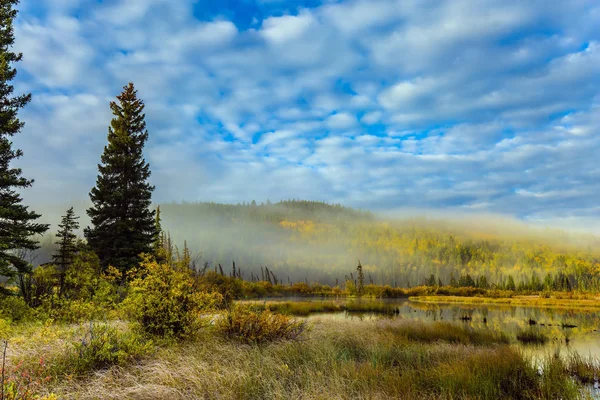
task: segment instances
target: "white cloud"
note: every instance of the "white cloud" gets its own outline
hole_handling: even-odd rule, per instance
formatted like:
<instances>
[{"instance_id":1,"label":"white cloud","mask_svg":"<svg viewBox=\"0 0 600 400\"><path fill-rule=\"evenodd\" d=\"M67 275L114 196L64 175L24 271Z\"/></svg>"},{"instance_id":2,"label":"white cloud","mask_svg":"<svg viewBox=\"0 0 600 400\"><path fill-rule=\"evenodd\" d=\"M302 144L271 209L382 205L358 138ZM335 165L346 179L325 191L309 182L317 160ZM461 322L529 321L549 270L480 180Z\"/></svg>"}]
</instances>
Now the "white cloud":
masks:
<instances>
[{"instance_id":1,"label":"white cloud","mask_svg":"<svg viewBox=\"0 0 600 400\"><path fill-rule=\"evenodd\" d=\"M265 15L247 28L223 8L201 21L193 17L194 1L140 0L115 1L25 0L16 27L16 48L24 53L16 85L17 91L33 91L34 101L20 114L27 126L14 142L26 152L18 164L37 182L25 195L33 204L75 197L85 200L94 180L110 117L108 103L130 79L134 81L145 102L150 139L145 153L152 166L156 200L196 200L235 201L297 197L327 200L368 208L393 208L402 205L459 209L470 208L535 218L568 217L593 213L599 193L597 158L600 148L598 109L600 86L600 36L596 26L600 8L592 1L558 2L506 0L408 1L357 0L330 2L315 8L297 10L290 2L260 6ZM270 6L280 11L270 15Z\"/></svg>"},{"instance_id":2,"label":"white cloud","mask_svg":"<svg viewBox=\"0 0 600 400\"><path fill-rule=\"evenodd\" d=\"M380 121L382 116L382 112L378 111L374 111L366 114L361 118L361 122L362 122L366 124L374 124Z\"/></svg>"},{"instance_id":3,"label":"white cloud","mask_svg":"<svg viewBox=\"0 0 600 400\"><path fill-rule=\"evenodd\" d=\"M307 11L305 11L296 16L289 15L278 17L269 17L263 21L260 32L262 36L270 42L277 45L281 45L292 40L302 37L315 21L311 13Z\"/></svg>"},{"instance_id":4,"label":"white cloud","mask_svg":"<svg viewBox=\"0 0 600 400\"><path fill-rule=\"evenodd\" d=\"M327 120L327 124L330 129L339 130L348 129L354 127L356 124L356 117L348 113L343 112L341 113L337 113L330 116Z\"/></svg>"}]
</instances>

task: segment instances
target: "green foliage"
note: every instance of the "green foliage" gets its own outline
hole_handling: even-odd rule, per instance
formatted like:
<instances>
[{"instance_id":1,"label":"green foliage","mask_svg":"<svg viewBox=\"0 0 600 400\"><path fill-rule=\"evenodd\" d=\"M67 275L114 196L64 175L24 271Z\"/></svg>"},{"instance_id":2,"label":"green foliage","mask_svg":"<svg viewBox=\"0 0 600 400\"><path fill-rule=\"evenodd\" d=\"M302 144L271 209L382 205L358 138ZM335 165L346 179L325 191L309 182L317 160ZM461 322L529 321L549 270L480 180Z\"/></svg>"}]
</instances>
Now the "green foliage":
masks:
<instances>
[{"instance_id":1,"label":"green foliage","mask_svg":"<svg viewBox=\"0 0 600 400\"><path fill-rule=\"evenodd\" d=\"M0 295L0 318L4 318L11 321L16 322L20 322L29 319L32 315L31 309L26 303L22 297L15 295L8 295L6 296Z\"/></svg>"},{"instance_id":2,"label":"green foliage","mask_svg":"<svg viewBox=\"0 0 600 400\"><path fill-rule=\"evenodd\" d=\"M226 311L224 315L219 319L217 324L218 328L226 337L250 344L258 344L282 340L293 340L298 338L306 329L306 322L295 320L285 315L272 313L270 310L254 311L247 307L237 305Z\"/></svg>"},{"instance_id":3,"label":"green foliage","mask_svg":"<svg viewBox=\"0 0 600 400\"><path fill-rule=\"evenodd\" d=\"M130 293L125 302L125 306L133 321L137 322L144 332L163 337L180 337L192 335L201 325L201 314L216 309L223 301L223 296L219 293L202 291L192 273L189 269L178 269L166 263L160 264L146 256L138 269L132 272L133 278L130 284Z\"/></svg>"},{"instance_id":4,"label":"green foliage","mask_svg":"<svg viewBox=\"0 0 600 400\"><path fill-rule=\"evenodd\" d=\"M44 304L51 303L54 299L54 290L57 285L57 278L58 274L55 265L45 265L37 268L30 272L19 276L20 282L20 290L24 300L31 307L38 307Z\"/></svg>"},{"instance_id":5,"label":"green foliage","mask_svg":"<svg viewBox=\"0 0 600 400\"><path fill-rule=\"evenodd\" d=\"M0 340L3 339L7 338L11 332L11 324L10 320L5 319L0 316Z\"/></svg>"},{"instance_id":6,"label":"green foliage","mask_svg":"<svg viewBox=\"0 0 600 400\"><path fill-rule=\"evenodd\" d=\"M225 308L231 305L235 299L241 298L243 294L243 286L253 287L244 294L248 295L251 292L258 292L260 297L268 294L267 286L272 289L272 285L266 282L265 281L261 291L260 285L254 285L249 282L244 282L238 279L210 271L198 278L199 286L199 290L207 292L215 292L220 294L222 298L221 308Z\"/></svg>"},{"instance_id":7,"label":"green foliage","mask_svg":"<svg viewBox=\"0 0 600 400\"><path fill-rule=\"evenodd\" d=\"M22 276L22 298L18 299L14 296L7 300L6 305L0 306L11 319L20 320L29 315L36 314L65 322L75 322L101 318L114 317L118 306L125 294L123 287L118 285L120 274L118 270L109 268L105 273L101 273L99 261L96 255L80 243L77 247L78 251L63 275L57 272L57 268L50 264L39 267L29 273ZM59 293L62 287L64 293Z\"/></svg>"},{"instance_id":8,"label":"green foliage","mask_svg":"<svg viewBox=\"0 0 600 400\"><path fill-rule=\"evenodd\" d=\"M345 285L345 289L348 295L349 295L353 296L358 294L358 291L356 285L353 280L346 280Z\"/></svg>"},{"instance_id":9,"label":"green foliage","mask_svg":"<svg viewBox=\"0 0 600 400\"><path fill-rule=\"evenodd\" d=\"M509 275L508 277L508 281L506 285L506 289L509 290L513 291L516 290L516 286L513 278L512 275Z\"/></svg>"},{"instance_id":10,"label":"green foliage","mask_svg":"<svg viewBox=\"0 0 600 400\"><path fill-rule=\"evenodd\" d=\"M18 111L31 101L31 94L13 96L14 88L10 83L15 77L17 72L13 64L22 60L22 54L11 51L14 41L14 35L13 22L17 15L17 10L13 7L19 2L16 0L1 0L0 5L0 105L0 169L0 218L2 225L0 236L0 278L4 277L13 278L18 274L28 273L30 266L18 252L29 250L35 250L38 246L32 235L45 233L49 225L33 222L41 216L22 204L21 190L31 186L33 181L22 177L22 170L11 166L12 162L23 155L21 149L12 149L12 138L21 131L24 124L18 118ZM0 282L0 294L5 291L3 278Z\"/></svg>"},{"instance_id":11,"label":"green foliage","mask_svg":"<svg viewBox=\"0 0 600 400\"><path fill-rule=\"evenodd\" d=\"M118 97L119 103L111 102L110 107L114 116L109 127L108 142L101 157L101 163L98 167L99 173L95 186L90 193L93 206L87 210L93 226L85 230L85 235L91 248L96 252L104 269L111 265L124 273L138 264L140 253L150 253L156 241L155 211L150 209L151 197L154 187L147 182L150 175L149 164L143 159L143 148L148 138L148 133L144 119L144 103L139 99L133 84L129 83Z\"/></svg>"},{"instance_id":12,"label":"green foliage","mask_svg":"<svg viewBox=\"0 0 600 400\"><path fill-rule=\"evenodd\" d=\"M74 231L79 228L79 224L76 220L80 217L75 216L73 207L70 207L62 218L57 236L59 240L55 243L58 245L57 251L53 256L52 260L58 271L59 279L59 288L58 293L60 298L63 296L66 289L66 284L65 279L68 271L73 262L78 249L76 238Z\"/></svg>"},{"instance_id":13,"label":"green foliage","mask_svg":"<svg viewBox=\"0 0 600 400\"><path fill-rule=\"evenodd\" d=\"M69 373L83 374L91 371L105 368L115 365L122 365L151 352L153 345L151 341L145 339L133 331L121 332L118 327L105 324L100 324L90 323L89 328L79 342L76 342L66 358L61 364L65 371Z\"/></svg>"}]
</instances>

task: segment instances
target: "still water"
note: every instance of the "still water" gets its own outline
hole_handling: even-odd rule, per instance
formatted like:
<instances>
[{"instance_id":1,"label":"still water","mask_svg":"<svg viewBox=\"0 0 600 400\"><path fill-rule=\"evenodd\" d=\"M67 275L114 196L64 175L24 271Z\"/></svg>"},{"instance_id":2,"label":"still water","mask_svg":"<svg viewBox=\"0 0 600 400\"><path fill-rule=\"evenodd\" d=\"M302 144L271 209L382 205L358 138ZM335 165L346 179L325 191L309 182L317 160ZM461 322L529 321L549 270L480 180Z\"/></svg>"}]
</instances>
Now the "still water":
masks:
<instances>
[{"instance_id":1,"label":"still water","mask_svg":"<svg viewBox=\"0 0 600 400\"><path fill-rule=\"evenodd\" d=\"M576 352L585 357L590 356L600 361L600 310L528 307L521 306L447 303L425 303L401 299L385 299L379 301L393 306L398 311L392 316L370 313L341 312L312 314L308 319L363 319L396 318L424 321L447 321L482 329L488 329L505 332L515 341L516 333L523 330L535 330L547 336L550 340L544 345L517 345L526 352L541 356L554 353L558 348L563 353ZM330 299L309 299L309 301L321 301L342 303L360 300ZM362 300L371 304L374 300ZM293 301L288 298L280 301ZM297 301L308 301L303 298Z\"/></svg>"}]
</instances>

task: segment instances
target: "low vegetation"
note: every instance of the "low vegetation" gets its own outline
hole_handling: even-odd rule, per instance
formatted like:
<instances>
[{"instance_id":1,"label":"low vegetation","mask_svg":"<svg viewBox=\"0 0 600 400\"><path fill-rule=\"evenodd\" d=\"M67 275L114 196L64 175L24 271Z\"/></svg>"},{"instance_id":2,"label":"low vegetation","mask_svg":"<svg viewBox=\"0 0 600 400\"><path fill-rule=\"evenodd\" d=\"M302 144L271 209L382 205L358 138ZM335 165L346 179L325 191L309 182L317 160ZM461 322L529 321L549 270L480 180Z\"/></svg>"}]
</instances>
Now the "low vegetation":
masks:
<instances>
[{"instance_id":1,"label":"low vegetation","mask_svg":"<svg viewBox=\"0 0 600 400\"><path fill-rule=\"evenodd\" d=\"M550 358L537 366L508 344L506 336L447 323L411 323L400 320L376 321L314 321L311 328L286 339L277 334L270 338L267 347L251 339L256 331L242 330L232 337L223 334L223 325L203 328L193 339L167 342L147 353L140 353L139 348L129 347L131 354L120 361L102 356L105 350L93 351L84 369L92 368L93 374L70 376L82 364L74 359L67 359L52 351L45 362L52 374L38 394L47 396L52 391L57 398L95 399L100 392L105 399L185 399L189 398L264 399L331 398L332 394L341 399L364 398L446 399L463 398L494 399L579 399L579 386L569 377L583 374L579 360L563 361ZM296 322L284 316L285 324L272 324L274 315L267 312L248 317L251 312L244 308L235 310L236 325L262 325L265 333L274 326L290 326ZM31 349L30 358L36 357L45 350L43 343L35 343L39 347ZM8 360L9 364L20 363L19 354L12 353ZM80 335L69 335L67 346L74 346ZM121 333L132 332L125 326L116 326ZM62 370L52 368L59 361L66 367Z\"/></svg>"},{"instance_id":2,"label":"low vegetation","mask_svg":"<svg viewBox=\"0 0 600 400\"><path fill-rule=\"evenodd\" d=\"M201 327L202 321L201 314L215 311L221 305L223 298L220 293L203 291L198 288L198 280L194 278L192 271L186 268L180 268L167 263L159 263L148 257L140 264L140 268L130 272L134 277L130 283L130 293L123 305L131 319L145 333L157 336L179 338L192 335Z\"/></svg>"},{"instance_id":3,"label":"low vegetation","mask_svg":"<svg viewBox=\"0 0 600 400\"><path fill-rule=\"evenodd\" d=\"M287 316L279 314L274 314L270 310L254 311L247 307L243 306L235 306L218 318L217 326L220 332L228 338L235 339L241 342L251 344L259 344L283 340L291 340L296 339L306 330L306 322L294 320Z\"/></svg>"}]
</instances>

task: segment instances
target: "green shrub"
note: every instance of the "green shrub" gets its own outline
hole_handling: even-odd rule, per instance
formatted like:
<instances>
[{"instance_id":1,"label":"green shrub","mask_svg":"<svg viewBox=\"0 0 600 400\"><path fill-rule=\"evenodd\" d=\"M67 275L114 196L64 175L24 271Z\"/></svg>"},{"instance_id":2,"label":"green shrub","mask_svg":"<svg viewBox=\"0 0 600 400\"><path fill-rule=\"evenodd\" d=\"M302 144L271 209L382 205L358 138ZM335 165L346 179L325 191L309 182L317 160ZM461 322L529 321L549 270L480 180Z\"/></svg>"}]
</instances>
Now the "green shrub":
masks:
<instances>
[{"instance_id":1,"label":"green shrub","mask_svg":"<svg viewBox=\"0 0 600 400\"><path fill-rule=\"evenodd\" d=\"M242 280L228 276L222 275L212 271L209 271L201 277L198 278L199 286L198 285L199 290L206 292L214 292L219 293L222 297L222 302L219 306L224 308L229 306L236 299L240 298L242 295ZM261 290L260 294L261 296L267 293Z\"/></svg>"},{"instance_id":2,"label":"green shrub","mask_svg":"<svg viewBox=\"0 0 600 400\"><path fill-rule=\"evenodd\" d=\"M25 320L31 316L31 310L25 302L22 297L14 295L4 296L0 295L0 317L5 318L14 322L17 322Z\"/></svg>"},{"instance_id":3,"label":"green shrub","mask_svg":"<svg viewBox=\"0 0 600 400\"><path fill-rule=\"evenodd\" d=\"M201 314L214 310L222 303L224 297L219 293L211 293L200 291L197 281L189 269L177 269L168 264L161 264L147 258L142 263L130 285L130 293L125 302L125 306L133 321L137 322L144 332L161 337L180 337L187 336L195 332L201 325Z\"/></svg>"},{"instance_id":4,"label":"green shrub","mask_svg":"<svg viewBox=\"0 0 600 400\"><path fill-rule=\"evenodd\" d=\"M149 353L152 348L152 342L145 339L133 331L125 332L120 331L117 327L106 324L100 324L90 323L89 328L79 342L75 343L73 348L60 368L65 368L67 372L74 372L78 374L82 374L90 371L109 367L113 365L122 365L144 355Z\"/></svg>"},{"instance_id":5,"label":"green shrub","mask_svg":"<svg viewBox=\"0 0 600 400\"><path fill-rule=\"evenodd\" d=\"M8 337L11 331L11 325L10 321L6 319L0 318L0 344L2 344L2 343L1 339L6 338Z\"/></svg>"},{"instance_id":6,"label":"green shrub","mask_svg":"<svg viewBox=\"0 0 600 400\"><path fill-rule=\"evenodd\" d=\"M236 306L224 314L217 324L218 328L226 337L238 340L245 343L253 344L257 344L281 340L290 340L297 339L306 329L306 321L298 321L285 315L272 313L270 310L256 311L252 311L248 307Z\"/></svg>"},{"instance_id":7,"label":"green shrub","mask_svg":"<svg viewBox=\"0 0 600 400\"><path fill-rule=\"evenodd\" d=\"M102 307L91 301L85 301L76 299L72 300L60 299L55 302L53 307L48 312L49 317L56 321L59 321L69 323L74 323L82 321L87 321L99 319L105 319L107 315L108 309Z\"/></svg>"}]
</instances>

